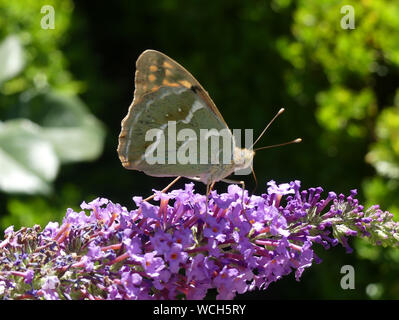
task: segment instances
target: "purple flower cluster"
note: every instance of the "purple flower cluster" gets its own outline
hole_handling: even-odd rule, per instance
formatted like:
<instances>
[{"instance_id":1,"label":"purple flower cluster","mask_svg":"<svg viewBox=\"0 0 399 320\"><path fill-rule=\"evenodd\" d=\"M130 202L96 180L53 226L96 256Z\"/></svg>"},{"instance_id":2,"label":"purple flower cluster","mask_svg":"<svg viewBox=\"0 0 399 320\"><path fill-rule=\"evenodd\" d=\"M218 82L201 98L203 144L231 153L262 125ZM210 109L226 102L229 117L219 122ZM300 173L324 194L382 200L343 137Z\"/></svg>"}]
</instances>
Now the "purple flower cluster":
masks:
<instances>
[{"instance_id":1,"label":"purple flower cluster","mask_svg":"<svg viewBox=\"0 0 399 320\"><path fill-rule=\"evenodd\" d=\"M265 289L273 282L294 271L297 281L305 269L318 259L312 248L314 243L320 244L327 249L340 243L350 252L347 239L351 236L367 236L374 244L399 245L399 224L392 220L392 214L381 211L376 205L365 211L355 198L357 192L353 189L348 197L331 192L322 200L323 189L319 187L301 191L299 181L279 185L270 180L266 194L249 196L247 191L230 184L227 193L212 192L207 206L205 196L194 192L192 183L186 185L184 190L175 190L168 193L155 192L156 206L138 197L133 197L138 209L130 210L103 198L98 198L89 203L82 202L80 213L68 209L61 225L50 222L42 232L39 226L14 231L12 226L5 231L5 238L0 244L0 298L7 299L204 299L209 289L217 289L217 299L232 299L237 295L256 289Z\"/></svg>"}]
</instances>

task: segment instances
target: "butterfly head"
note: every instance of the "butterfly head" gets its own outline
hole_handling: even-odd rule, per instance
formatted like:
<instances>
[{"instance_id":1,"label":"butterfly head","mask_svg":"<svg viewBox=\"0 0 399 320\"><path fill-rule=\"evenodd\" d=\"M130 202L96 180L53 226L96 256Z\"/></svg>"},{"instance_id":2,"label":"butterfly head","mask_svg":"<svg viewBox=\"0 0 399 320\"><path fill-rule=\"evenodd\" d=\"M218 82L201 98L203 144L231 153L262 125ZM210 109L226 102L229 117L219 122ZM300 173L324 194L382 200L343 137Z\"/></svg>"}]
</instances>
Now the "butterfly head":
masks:
<instances>
[{"instance_id":1,"label":"butterfly head","mask_svg":"<svg viewBox=\"0 0 399 320\"><path fill-rule=\"evenodd\" d=\"M244 169L252 166L252 163L255 153L256 152L251 149L242 148L235 147L234 152L234 160L235 168L238 169Z\"/></svg>"}]
</instances>

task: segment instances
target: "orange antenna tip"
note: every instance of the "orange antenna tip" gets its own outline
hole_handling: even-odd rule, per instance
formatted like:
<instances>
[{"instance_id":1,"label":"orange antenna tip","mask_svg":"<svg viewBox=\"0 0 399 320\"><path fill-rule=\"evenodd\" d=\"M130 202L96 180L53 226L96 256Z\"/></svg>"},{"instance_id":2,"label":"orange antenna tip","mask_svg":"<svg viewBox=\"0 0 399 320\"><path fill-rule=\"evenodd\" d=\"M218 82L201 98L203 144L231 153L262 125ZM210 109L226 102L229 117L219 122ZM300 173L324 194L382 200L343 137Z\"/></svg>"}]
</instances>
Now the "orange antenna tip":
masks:
<instances>
[{"instance_id":1,"label":"orange antenna tip","mask_svg":"<svg viewBox=\"0 0 399 320\"><path fill-rule=\"evenodd\" d=\"M296 143L300 143L302 140L301 138L297 138L297 139L287 142L273 145L262 147L254 149L254 151L256 151L266 149L282 146L283 146Z\"/></svg>"}]
</instances>

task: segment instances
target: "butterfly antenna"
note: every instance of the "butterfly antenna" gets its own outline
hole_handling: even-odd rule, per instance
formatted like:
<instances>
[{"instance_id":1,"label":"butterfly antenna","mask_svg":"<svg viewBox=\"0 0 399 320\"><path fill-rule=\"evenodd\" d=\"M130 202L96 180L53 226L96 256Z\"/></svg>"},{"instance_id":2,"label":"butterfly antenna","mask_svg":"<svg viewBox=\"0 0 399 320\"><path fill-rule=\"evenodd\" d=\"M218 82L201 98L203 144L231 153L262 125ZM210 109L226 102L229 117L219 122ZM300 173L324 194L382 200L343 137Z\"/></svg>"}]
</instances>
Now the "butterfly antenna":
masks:
<instances>
[{"instance_id":1,"label":"butterfly antenna","mask_svg":"<svg viewBox=\"0 0 399 320\"><path fill-rule=\"evenodd\" d=\"M297 138L297 139L287 142L279 144L272 145L258 148L256 149L254 149L254 151L258 151L259 150L271 148L293 144L302 142L302 139L301 138Z\"/></svg>"},{"instance_id":2,"label":"butterfly antenna","mask_svg":"<svg viewBox=\"0 0 399 320\"><path fill-rule=\"evenodd\" d=\"M256 143L257 143L267 130L270 126L275 120L278 116L282 114L285 110L284 108L281 108L272 119L267 125L265 128L255 141L251 147L251 149L253 148Z\"/></svg>"}]
</instances>

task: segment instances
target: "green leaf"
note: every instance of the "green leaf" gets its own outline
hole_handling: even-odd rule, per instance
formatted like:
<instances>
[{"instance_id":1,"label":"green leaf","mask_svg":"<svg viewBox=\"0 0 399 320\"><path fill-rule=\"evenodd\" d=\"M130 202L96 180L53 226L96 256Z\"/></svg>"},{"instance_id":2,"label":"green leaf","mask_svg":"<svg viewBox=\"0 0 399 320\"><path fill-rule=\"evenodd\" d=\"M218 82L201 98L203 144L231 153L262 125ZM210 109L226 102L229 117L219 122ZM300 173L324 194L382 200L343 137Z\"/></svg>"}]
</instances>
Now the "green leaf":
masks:
<instances>
[{"instance_id":1,"label":"green leaf","mask_svg":"<svg viewBox=\"0 0 399 320\"><path fill-rule=\"evenodd\" d=\"M50 187L49 182L53 181L58 171L59 166L59 162L54 149L51 143L43 138L40 127L28 120L22 119L4 122L0 122L0 189L7 192L36 193L46 193L50 191Z\"/></svg>"},{"instance_id":2,"label":"green leaf","mask_svg":"<svg viewBox=\"0 0 399 320\"><path fill-rule=\"evenodd\" d=\"M25 62L22 45L17 37L13 35L6 38L0 45L0 84L5 81L13 77L19 73L23 69Z\"/></svg>"},{"instance_id":3,"label":"green leaf","mask_svg":"<svg viewBox=\"0 0 399 320\"><path fill-rule=\"evenodd\" d=\"M50 182L55 179L60 163L93 160L101 154L105 135L103 124L89 112L86 106L76 96L69 96L51 92L39 93L26 92L26 95L21 98L21 102L12 109L9 118L19 118L19 120L11 120L1 123L0 130L0 189L6 192L35 193L48 193L51 188Z\"/></svg>"},{"instance_id":4,"label":"green leaf","mask_svg":"<svg viewBox=\"0 0 399 320\"><path fill-rule=\"evenodd\" d=\"M90 113L84 103L75 96L70 96L58 93L50 92L35 95L14 109L13 117L24 117L29 119L42 126L42 131L43 135L53 146L59 158L62 163L93 160L101 154L105 135L105 131L102 123Z\"/></svg>"},{"instance_id":5,"label":"green leaf","mask_svg":"<svg viewBox=\"0 0 399 320\"><path fill-rule=\"evenodd\" d=\"M57 155L63 163L87 160L85 161L96 159L101 153L103 149L104 132L102 124L94 117L90 115L86 115L82 120L81 126L58 128L43 128L43 134L53 145Z\"/></svg>"}]
</instances>

